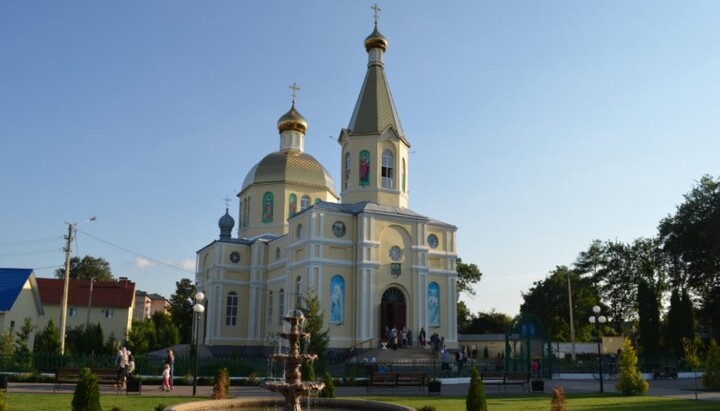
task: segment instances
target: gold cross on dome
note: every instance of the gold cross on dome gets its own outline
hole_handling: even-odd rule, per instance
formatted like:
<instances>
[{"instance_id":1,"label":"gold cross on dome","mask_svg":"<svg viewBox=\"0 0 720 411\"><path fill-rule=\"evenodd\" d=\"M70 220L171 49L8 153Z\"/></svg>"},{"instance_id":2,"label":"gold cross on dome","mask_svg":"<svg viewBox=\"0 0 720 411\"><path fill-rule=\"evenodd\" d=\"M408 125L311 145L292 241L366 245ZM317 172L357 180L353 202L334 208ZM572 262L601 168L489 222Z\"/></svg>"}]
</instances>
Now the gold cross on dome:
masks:
<instances>
[{"instance_id":1,"label":"gold cross on dome","mask_svg":"<svg viewBox=\"0 0 720 411\"><path fill-rule=\"evenodd\" d=\"M376 25L377 25L379 17L379 11L381 11L381 8L375 3L374 5L370 7L370 8L374 10L374 20Z\"/></svg>"},{"instance_id":2,"label":"gold cross on dome","mask_svg":"<svg viewBox=\"0 0 720 411\"><path fill-rule=\"evenodd\" d=\"M292 90L292 95L291 93L292 99L292 103L294 104L296 101L297 93L300 89L296 84L294 81L291 86L288 87Z\"/></svg>"}]
</instances>

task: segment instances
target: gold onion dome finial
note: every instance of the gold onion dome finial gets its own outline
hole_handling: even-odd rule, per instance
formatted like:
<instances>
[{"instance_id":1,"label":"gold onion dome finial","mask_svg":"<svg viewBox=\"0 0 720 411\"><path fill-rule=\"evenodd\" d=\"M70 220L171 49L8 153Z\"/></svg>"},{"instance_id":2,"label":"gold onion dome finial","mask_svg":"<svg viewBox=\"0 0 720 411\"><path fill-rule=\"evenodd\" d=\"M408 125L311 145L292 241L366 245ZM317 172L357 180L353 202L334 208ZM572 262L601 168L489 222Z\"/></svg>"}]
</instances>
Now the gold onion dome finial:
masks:
<instances>
[{"instance_id":1,"label":"gold onion dome finial","mask_svg":"<svg viewBox=\"0 0 720 411\"><path fill-rule=\"evenodd\" d=\"M374 10L374 17L375 23L373 32L366 38L364 43L367 52L374 48L379 48L385 51L388 45L388 40L379 32L378 27L378 20L379 16L378 13L381 9L375 4L370 8Z\"/></svg>"},{"instance_id":2,"label":"gold onion dome finial","mask_svg":"<svg viewBox=\"0 0 720 411\"><path fill-rule=\"evenodd\" d=\"M308 124L304 117L295 109L296 93L300 88L294 83L289 87L292 91L292 105L290 110L279 118L277 125L279 132L281 133L285 131L292 130L300 132L304 134L307 130Z\"/></svg>"}]
</instances>

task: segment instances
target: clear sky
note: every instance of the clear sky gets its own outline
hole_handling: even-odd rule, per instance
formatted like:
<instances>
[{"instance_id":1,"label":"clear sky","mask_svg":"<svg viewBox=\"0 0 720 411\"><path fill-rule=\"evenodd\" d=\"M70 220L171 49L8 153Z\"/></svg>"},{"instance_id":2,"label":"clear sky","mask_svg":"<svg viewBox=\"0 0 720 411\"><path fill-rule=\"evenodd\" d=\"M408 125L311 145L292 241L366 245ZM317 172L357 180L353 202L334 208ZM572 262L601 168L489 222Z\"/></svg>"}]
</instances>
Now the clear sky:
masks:
<instances>
[{"instance_id":1,"label":"clear sky","mask_svg":"<svg viewBox=\"0 0 720 411\"><path fill-rule=\"evenodd\" d=\"M372 1L0 1L0 266L34 268L38 276L49 278L62 263L66 224L97 216L97 221L80 225L72 255L102 257L109 261L115 276L128 276L142 290L170 296L180 278L194 278L195 252L219 236L217 224L229 195L231 212L237 220L236 192L253 165L280 145L275 121L290 108L290 83L299 84L297 108L310 123L305 148L340 181L340 146L335 142L341 128L347 127L363 80L367 59L362 40L372 31ZM571 264L593 239L626 241L655 235L659 220L673 211L702 174L720 175L720 1L403 1L381 2L379 29L390 40L384 64L402 124L413 151L409 163L410 207L416 212L458 226L458 255L466 262L475 263L484 274L475 298L464 297L473 312L492 310L516 315L525 291L557 265Z\"/></svg>"}]
</instances>

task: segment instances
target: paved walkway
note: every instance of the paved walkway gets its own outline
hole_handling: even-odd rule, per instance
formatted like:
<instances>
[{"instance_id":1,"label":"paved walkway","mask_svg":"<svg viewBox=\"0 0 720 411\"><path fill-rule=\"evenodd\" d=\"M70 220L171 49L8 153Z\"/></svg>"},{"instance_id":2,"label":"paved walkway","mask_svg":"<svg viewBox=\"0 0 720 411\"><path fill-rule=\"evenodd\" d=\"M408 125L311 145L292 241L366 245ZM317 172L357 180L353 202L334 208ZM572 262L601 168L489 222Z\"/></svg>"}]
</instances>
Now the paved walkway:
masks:
<instances>
[{"instance_id":1,"label":"paved walkway","mask_svg":"<svg viewBox=\"0 0 720 411\"><path fill-rule=\"evenodd\" d=\"M682 378L677 380L651 380L649 394L655 396L695 399L694 380L690 378ZM579 393L599 393L599 381L592 379L555 379L545 381L545 394L549 394L554 386L562 386L566 394ZM467 378L445 380L442 386L442 395L453 397L466 397L469 385ZM8 392L41 393L53 393L53 384L45 383L12 383L8 384ZM158 385L143 385L142 394L154 396L192 396L192 386L176 386L172 392L161 392ZM231 395L237 397L264 396L271 397L282 397L259 387L240 387L232 386ZM524 390L517 386L510 386L506 390L500 387L488 386L484 389L489 397L523 394L527 393L527 386ZM352 387L336 386L336 394L339 397L367 396L366 387ZM397 392L391 389L381 390L377 389L372 392L372 396L393 395L417 395L417 391L410 389L401 390ZM706 392L702 391L697 394L700 399L720 401L720 392ZM212 386L197 386L196 396L208 398L212 392ZM102 395L124 395L124 392L118 393L116 389L107 385L100 385ZM604 382L604 391L608 393L616 392L614 379ZM73 393L75 385L71 384L64 384L56 392L61 393ZM700 380L697 387L702 388Z\"/></svg>"}]
</instances>

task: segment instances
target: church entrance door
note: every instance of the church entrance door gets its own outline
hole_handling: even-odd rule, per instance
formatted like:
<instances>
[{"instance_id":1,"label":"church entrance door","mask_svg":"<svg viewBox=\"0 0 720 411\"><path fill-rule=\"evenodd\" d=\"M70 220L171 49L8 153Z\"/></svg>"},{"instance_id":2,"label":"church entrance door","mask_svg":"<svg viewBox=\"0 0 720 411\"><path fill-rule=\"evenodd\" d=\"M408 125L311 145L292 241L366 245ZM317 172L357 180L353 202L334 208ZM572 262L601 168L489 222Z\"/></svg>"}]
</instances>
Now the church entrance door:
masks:
<instances>
[{"instance_id":1,"label":"church entrance door","mask_svg":"<svg viewBox=\"0 0 720 411\"><path fill-rule=\"evenodd\" d=\"M387 341L387 329L397 328L398 334L406 325L406 303L404 295L400 289L392 287L385 291L381 299L380 320L380 341L384 340ZM390 340L387 344L391 345Z\"/></svg>"}]
</instances>

